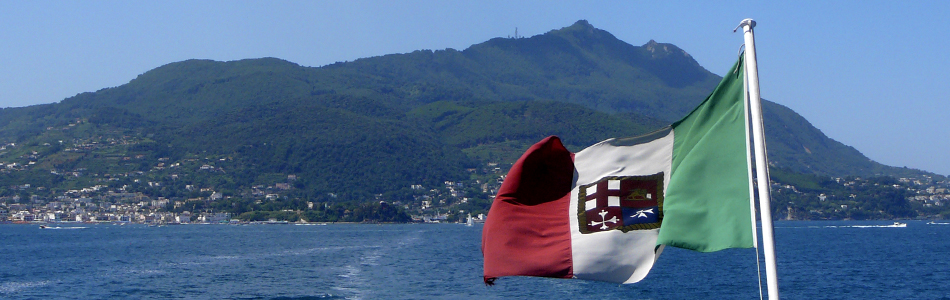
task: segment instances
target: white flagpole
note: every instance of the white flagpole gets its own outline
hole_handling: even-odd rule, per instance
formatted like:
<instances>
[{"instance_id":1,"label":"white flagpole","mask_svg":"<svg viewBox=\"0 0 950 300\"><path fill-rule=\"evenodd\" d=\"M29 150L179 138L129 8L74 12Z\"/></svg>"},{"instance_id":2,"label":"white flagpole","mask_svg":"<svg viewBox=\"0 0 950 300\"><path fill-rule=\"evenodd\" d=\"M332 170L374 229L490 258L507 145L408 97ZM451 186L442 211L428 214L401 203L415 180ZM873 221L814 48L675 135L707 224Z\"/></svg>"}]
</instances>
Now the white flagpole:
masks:
<instances>
[{"instance_id":1,"label":"white flagpole","mask_svg":"<svg viewBox=\"0 0 950 300\"><path fill-rule=\"evenodd\" d=\"M743 28L745 44L746 77L748 84L748 88L753 136L754 151L758 188L760 217L762 224L762 231L763 239L762 243L765 259L768 293L769 299L779 299L774 242L774 228L772 223L770 203L770 187L767 157L765 145L765 137L763 127L762 109L759 88L753 29L757 23L751 19L744 19L739 26Z\"/></svg>"},{"instance_id":2,"label":"white flagpole","mask_svg":"<svg viewBox=\"0 0 950 300\"><path fill-rule=\"evenodd\" d=\"M744 126L745 132L745 143L749 192L750 218L751 229L753 236L753 246L756 250L755 253L757 272L757 279L760 299L763 299L762 286L762 276L760 255L758 241L757 220L755 200L755 188L754 180L752 147L750 147L751 127L750 129L749 94L748 81L744 76L743 81L743 108L744 106L743 116L745 120ZM740 55L744 54L744 46L740 52ZM744 72L742 75L745 76Z\"/></svg>"}]
</instances>

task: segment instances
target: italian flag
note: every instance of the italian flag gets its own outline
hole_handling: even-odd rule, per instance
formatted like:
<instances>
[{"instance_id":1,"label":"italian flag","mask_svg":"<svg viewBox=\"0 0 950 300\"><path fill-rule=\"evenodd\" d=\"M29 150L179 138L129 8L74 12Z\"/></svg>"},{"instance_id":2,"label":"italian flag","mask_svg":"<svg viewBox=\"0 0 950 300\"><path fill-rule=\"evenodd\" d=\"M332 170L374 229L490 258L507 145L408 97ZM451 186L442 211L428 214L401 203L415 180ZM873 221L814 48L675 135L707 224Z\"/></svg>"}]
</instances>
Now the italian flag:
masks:
<instances>
[{"instance_id":1,"label":"italian flag","mask_svg":"<svg viewBox=\"0 0 950 300\"><path fill-rule=\"evenodd\" d=\"M485 283L490 284L500 276L536 276L593 280L621 283L635 283L646 276L665 245L707 252L731 248L753 248L753 240L748 151L742 63L740 58L709 97L683 119L665 128L646 135L632 138L608 139L575 153L568 151L556 136L548 137L529 148L509 171L493 203L483 229L482 240Z\"/></svg>"}]
</instances>

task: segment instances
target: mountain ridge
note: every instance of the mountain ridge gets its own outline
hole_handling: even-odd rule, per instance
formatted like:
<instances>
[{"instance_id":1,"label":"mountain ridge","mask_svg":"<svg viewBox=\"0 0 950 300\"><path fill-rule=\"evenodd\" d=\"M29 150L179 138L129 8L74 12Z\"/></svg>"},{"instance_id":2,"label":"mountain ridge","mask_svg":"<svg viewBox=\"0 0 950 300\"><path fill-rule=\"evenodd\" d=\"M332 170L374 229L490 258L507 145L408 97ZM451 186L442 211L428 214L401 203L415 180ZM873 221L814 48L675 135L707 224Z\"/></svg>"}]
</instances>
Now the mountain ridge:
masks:
<instances>
[{"instance_id":1,"label":"mountain ridge","mask_svg":"<svg viewBox=\"0 0 950 300\"><path fill-rule=\"evenodd\" d=\"M548 135L559 135L574 152L605 138L643 134L682 118L698 104L721 79L698 64L687 52L673 45L650 41L641 46L633 46L583 20L570 26L527 38L495 38L460 50L423 50L365 58L318 67L305 67L275 57L232 61L186 60L151 69L126 84L64 99L59 103L0 111L0 142L38 145L92 141L96 130L116 133L112 139L131 138L121 157L141 157L152 163L110 167L114 154L46 152L55 172L65 168L95 170L100 173L153 171L159 158L195 159L217 157L234 170L218 183L202 179L202 184L221 187L238 196L241 189L298 173L300 189L309 197L325 197L326 193L363 199L422 183L428 186L471 177L465 170L484 168L489 163L511 164L527 146ZM871 160L853 148L829 138L802 117L786 107L765 100L764 110L771 165L801 173L833 176L856 175L918 176L926 172L884 166ZM74 125L87 128L86 135L53 132ZM13 150L0 160L12 160ZM362 179L383 178L358 184Z\"/></svg>"}]
</instances>

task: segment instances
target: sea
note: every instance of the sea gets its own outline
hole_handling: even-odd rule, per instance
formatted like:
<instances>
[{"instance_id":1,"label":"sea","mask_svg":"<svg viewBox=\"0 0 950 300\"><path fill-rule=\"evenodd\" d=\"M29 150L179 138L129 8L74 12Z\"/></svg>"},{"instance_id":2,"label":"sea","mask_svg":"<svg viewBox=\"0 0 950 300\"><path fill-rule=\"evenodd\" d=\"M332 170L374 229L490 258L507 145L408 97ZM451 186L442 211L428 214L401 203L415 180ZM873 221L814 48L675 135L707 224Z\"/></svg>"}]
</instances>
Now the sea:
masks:
<instances>
[{"instance_id":1,"label":"sea","mask_svg":"<svg viewBox=\"0 0 950 300\"><path fill-rule=\"evenodd\" d=\"M492 286L483 285L480 245L482 225L440 224L361 224L295 225L187 225L163 226L62 223L43 229L36 225L0 224L0 299L433 299L756 299L760 297L756 250L736 249L705 253L667 247L643 282L625 285L579 280L526 277L502 277ZM780 296L785 299L950 299L950 222L906 221L907 227L892 227L893 221L778 221L774 226Z\"/></svg>"}]
</instances>

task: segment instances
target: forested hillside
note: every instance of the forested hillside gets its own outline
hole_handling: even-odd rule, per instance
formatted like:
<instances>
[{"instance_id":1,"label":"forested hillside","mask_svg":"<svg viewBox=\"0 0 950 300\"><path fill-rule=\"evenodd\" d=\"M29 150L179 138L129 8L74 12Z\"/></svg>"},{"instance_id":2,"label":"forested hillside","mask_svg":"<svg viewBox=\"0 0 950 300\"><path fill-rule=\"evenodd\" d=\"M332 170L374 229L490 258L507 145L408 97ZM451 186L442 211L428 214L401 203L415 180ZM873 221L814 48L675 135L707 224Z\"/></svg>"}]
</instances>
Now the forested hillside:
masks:
<instances>
[{"instance_id":1,"label":"forested hillside","mask_svg":"<svg viewBox=\"0 0 950 300\"><path fill-rule=\"evenodd\" d=\"M0 161L4 168L0 175L0 197L56 198L72 190L93 186L167 199L197 199L219 193L228 198L251 199L268 195L329 202L378 200L421 201L421 187L428 191L445 188L450 183L469 182L471 199L489 200L492 184L527 147L547 135L559 135L573 152L606 138L639 135L662 127L684 116L703 100L720 79L675 45L651 42L635 47L582 20L570 26L528 38L496 38L464 49L426 50L359 59L320 67L305 67L273 57L225 62L194 60L171 63L146 72L124 85L76 95L58 103L0 110ZM788 108L767 101L765 113L771 164L791 172L821 176L879 176L918 177L927 173L877 164L853 148L832 140Z\"/></svg>"}]
</instances>

